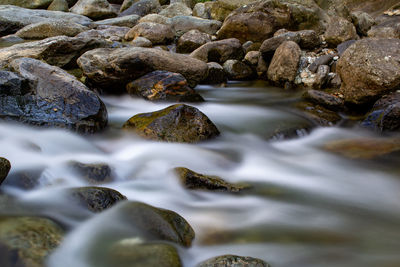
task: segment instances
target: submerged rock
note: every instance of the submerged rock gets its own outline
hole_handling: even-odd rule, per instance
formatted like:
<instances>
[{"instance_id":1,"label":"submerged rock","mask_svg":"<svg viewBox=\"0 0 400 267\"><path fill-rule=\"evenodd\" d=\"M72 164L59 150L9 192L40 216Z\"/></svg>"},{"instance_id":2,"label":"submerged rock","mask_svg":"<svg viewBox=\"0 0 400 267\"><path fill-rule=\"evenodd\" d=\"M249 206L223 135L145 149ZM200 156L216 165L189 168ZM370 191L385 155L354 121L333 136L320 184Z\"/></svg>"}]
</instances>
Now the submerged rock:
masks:
<instances>
[{"instance_id":1,"label":"submerged rock","mask_svg":"<svg viewBox=\"0 0 400 267\"><path fill-rule=\"evenodd\" d=\"M114 179L112 172L112 170L108 164L104 163L94 163L86 164L88 163L74 162L76 161L69 163L69 165L73 171L74 171L87 181L93 184L107 183L113 181Z\"/></svg>"},{"instance_id":2,"label":"submerged rock","mask_svg":"<svg viewBox=\"0 0 400 267\"><path fill-rule=\"evenodd\" d=\"M340 115L334 111L328 109L320 105L307 102L301 102L296 105L298 109L302 111L304 116L312 121L318 125L325 127L330 126L332 126L338 123L342 119Z\"/></svg>"},{"instance_id":3,"label":"submerged rock","mask_svg":"<svg viewBox=\"0 0 400 267\"><path fill-rule=\"evenodd\" d=\"M20 188L18 189L28 190L32 189L36 187L40 184L40 180L42 176L44 169L43 167L39 167L35 168L32 168L24 170L11 171L3 183L5 185Z\"/></svg>"},{"instance_id":4,"label":"submerged rock","mask_svg":"<svg viewBox=\"0 0 400 267\"><path fill-rule=\"evenodd\" d=\"M209 118L196 108L182 104L178 104L156 112L146 113L136 115L128 120L123 126L125 129L134 131L139 135L145 138L155 140L171 142L175 142L194 143L214 138L220 134L217 128L209 119Z\"/></svg>"},{"instance_id":5,"label":"submerged rock","mask_svg":"<svg viewBox=\"0 0 400 267\"><path fill-rule=\"evenodd\" d=\"M180 74L166 71L154 71L132 82L127 85L127 90L130 95L134 95L141 96L147 100L156 101L163 101L194 102L200 102L205 100L201 96L188 86L186 79Z\"/></svg>"},{"instance_id":6,"label":"submerged rock","mask_svg":"<svg viewBox=\"0 0 400 267\"><path fill-rule=\"evenodd\" d=\"M7 159L0 157L0 184L2 183L7 176L11 168L11 164L10 163Z\"/></svg>"},{"instance_id":7,"label":"submerged rock","mask_svg":"<svg viewBox=\"0 0 400 267\"><path fill-rule=\"evenodd\" d=\"M239 256L235 255L221 255L223 256L218 256L207 260L197 265L197 267L229 267L227 266L244 267L250 266L253 267L270 267L270 265L264 261L256 258Z\"/></svg>"}]
</instances>

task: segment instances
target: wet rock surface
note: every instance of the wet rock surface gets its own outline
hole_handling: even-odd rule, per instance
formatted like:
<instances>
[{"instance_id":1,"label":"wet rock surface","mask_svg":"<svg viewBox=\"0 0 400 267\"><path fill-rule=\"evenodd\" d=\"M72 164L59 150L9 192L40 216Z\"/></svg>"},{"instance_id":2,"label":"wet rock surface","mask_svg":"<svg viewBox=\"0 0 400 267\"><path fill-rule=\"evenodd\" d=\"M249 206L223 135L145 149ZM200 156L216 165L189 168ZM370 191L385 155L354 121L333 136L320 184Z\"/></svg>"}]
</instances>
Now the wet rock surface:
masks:
<instances>
[{"instance_id":1,"label":"wet rock surface","mask_svg":"<svg viewBox=\"0 0 400 267\"><path fill-rule=\"evenodd\" d=\"M197 267L205 267L226 266L238 266L243 267L247 266L258 267L270 267L270 265L264 261L256 258L239 256L233 255L222 255L205 261L197 265Z\"/></svg>"},{"instance_id":2,"label":"wet rock surface","mask_svg":"<svg viewBox=\"0 0 400 267\"><path fill-rule=\"evenodd\" d=\"M11 168L11 164L10 163L7 159L0 157L0 184L2 183L7 176Z\"/></svg>"},{"instance_id":3,"label":"wet rock surface","mask_svg":"<svg viewBox=\"0 0 400 267\"><path fill-rule=\"evenodd\" d=\"M75 161L69 163L69 167L80 176L85 180L91 183L92 184L99 184L112 182L114 180L114 176L111 168L108 164L104 163L83 163Z\"/></svg>"}]
</instances>

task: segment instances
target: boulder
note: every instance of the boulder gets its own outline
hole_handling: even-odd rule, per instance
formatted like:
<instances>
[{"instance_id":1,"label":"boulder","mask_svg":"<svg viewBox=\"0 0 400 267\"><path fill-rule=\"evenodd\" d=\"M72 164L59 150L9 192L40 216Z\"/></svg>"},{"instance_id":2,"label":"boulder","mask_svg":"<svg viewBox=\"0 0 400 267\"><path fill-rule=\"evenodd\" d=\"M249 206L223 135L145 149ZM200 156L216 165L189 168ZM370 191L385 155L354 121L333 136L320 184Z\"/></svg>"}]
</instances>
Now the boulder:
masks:
<instances>
[{"instance_id":1,"label":"boulder","mask_svg":"<svg viewBox=\"0 0 400 267\"><path fill-rule=\"evenodd\" d=\"M156 101L166 101L189 102L200 102L204 100L199 94L189 87L186 80L182 75L178 73L174 73L166 71L154 71L132 82L127 85L127 90L130 95L140 96L147 100Z\"/></svg>"},{"instance_id":2,"label":"boulder","mask_svg":"<svg viewBox=\"0 0 400 267\"><path fill-rule=\"evenodd\" d=\"M91 83L105 89L110 88L124 90L127 83L155 70L164 70L182 74L187 80L190 86L194 87L197 83L205 78L207 74L207 65L203 62L188 56L172 53L165 51L156 49L136 47L125 47L127 48L107 49L95 49L87 52L80 57L77 62Z\"/></svg>"},{"instance_id":3,"label":"boulder","mask_svg":"<svg viewBox=\"0 0 400 267\"><path fill-rule=\"evenodd\" d=\"M70 10L70 12L88 17L92 19L97 20L115 17L117 16L117 14L112 7L107 1L108 0L79 0Z\"/></svg>"},{"instance_id":4,"label":"boulder","mask_svg":"<svg viewBox=\"0 0 400 267\"><path fill-rule=\"evenodd\" d=\"M170 25L165 25L157 23L149 22L142 22L133 27L125 36L125 40L130 40L134 39L138 37L143 37L151 41L153 45L160 44L169 44L174 40L175 36L175 32Z\"/></svg>"},{"instance_id":5,"label":"boulder","mask_svg":"<svg viewBox=\"0 0 400 267\"><path fill-rule=\"evenodd\" d=\"M47 20L61 20L73 22L86 26L91 24L92 20L84 16L78 15L76 14L57 11L37 10L26 9L15 6L5 5L0 5L0 36L1 36L17 32L20 29L30 24L36 23Z\"/></svg>"},{"instance_id":6,"label":"boulder","mask_svg":"<svg viewBox=\"0 0 400 267\"><path fill-rule=\"evenodd\" d=\"M157 14L148 14L140 19L139 22L150 22L162 24L167 25L171 24L171 18L168 18L164 16Z\"/></svg>"},{"instance_id":7,"label":"boulder","mask_svg":"<svg viewBox=\"0 0 400 267\"><path fill-rule=\"evenodd\" d=\"M54 0L1 0L0 4L3 5L11 5L18 6L23 8L36 9L44 9L48 7L52 2Z\"/></svg>"},{"instance_id":8,"label":"boulder","mask_svg":"<svg viewBox=\"0 0 400 267\"><path fill-rule=\"evenodd\" d=\"M254 2L256 0L216 0L211 7L210 14L213 19L221 21L224 21L227 16L233 11L238 8Z\"/></svg>"},{"instance_id":9,"label":"boulder","mask_svg":"<svg viewBox=\"0 0 400 267\"><path fill-rule=\"evenodd\" d=\"M185 4L181 3L177 2L179 3L175 3L171 4L160 12L159 11L159 15L166 16L164 17L172 18L176 16L191 16L192 14L192 9L186 6Z\"/></svg>"},{"instance_id":10,"label":"boulder","mask_svg":"<svg viewBox=\"0 0 400 267\"><path fill-rule=\"evenodd\" d=\"M185 33L191 30L195 29L208 34L213 35L219 30L222 24L218 21L214 20L203 19L195 17L189 16L176 16L172 18L171 19L171 24L174 29L176 32L177 36L181 36Z\"/></svg>"},{"instance_id":11,"label":"boulder","mask_svg":"<svg viewBox=\"0 0 400 267\"><path fill-rule=\"evenodd\" d=\"M211 42L205 44L193 51L190 55L192 57L201 60L205 62L213 62L224 63L226 60L233 59L241 60L244 56L244 52L239 40L234 38L229 39Z\"/></svg>"},{"instance_id":12,"label":"boulder","mask_svg":"<svg viewBox=\"0 0 400 267\"><path fill-rule=\"evenodd\" d=\"M2 183L7 176L11 168L11 166L10 162L6 159L2 157L0 157L0 184ZM1 72L0 74L1 76Z\"/></svg>"},{"instance_id":13,"label":"boulder","mask_svg":"<svg viewBox=\"0 0 400 267\"><path fill-rule=\"evenodd\" d=\"M139 135L147 139L162 141L173 142L194 143L211 139L219 135L219 132L217 128L209 119L209 118L196 108L182 104L177 104L155 112L139 114L129 119L123 126L124 129L133 131Z\"/></svg>"},{"instance_id":14,"label":"boulder","mask_svg":"<svg viewBox=\"0 0 400 267\"><path fill-rule=\"evenodd\" d=\"M0 219L0 261L4 267L18 266L41 267L45 266L46 259L61 243L64 232L59 226L49 219L37 217L1 216Z\"/></svg>"},{"instance_id":15,"label":"boulder","mask_svg":"<svg viewBox=\"0 0 400 267\"><path fill-rule=\"evenodd\" d=\"M341 17L337 16L333 16L332 18L331 16L330 22L324 35L324 37L326 41L330 47L335 47L341 43L350 40L358 39L358 36L355 28L353 24L347 20Z\"/></svg>"},{"instance_id":16,"label":"boulder","mask_svg":"<svg viewBox=\"0 0 400 267\"><path fill-rule=\"evenodd\" d=\"M125 40L125 35L131 30L129 27L111 26L106 25L102 25L97 27L97 29L94 29L83 32L77 35L76 37L84 38L89 39L100 39L111 42L121 42Z\"/></svg>"},{"instance_id":17,"label":"boulder","mask_svg":"<svg viewBox=\"0 0 400 267\"><path fill-rule=\"evenodd\" d=\"M128 8L120 13L118 17L121 17L129 15L137 15L142 17L148 14L153 13L157 13L162 9L158 0L139 0L133 4Z\"/></svg>"},{"instance_id":18,"label":"boulder","mask_svg":"<svg viewBox=\"0 0 400 267\"><path fill-rule=\"evenodd\" d=\"M72 37L82 32L89 30L89 28L76 23L67 21L59 20L48 20L28 25L16 32L16 35L24 39L43 39L63 35Z\"/></svg>"},{"instance_id":19,"label":"boulder","mask_svg":"<svg viewBox=\"0 0 400 267\"><path fill-rule=\"evenodd\" d=\"M68 3L66 0L53 0L52 2L47 9L47 10L52 11L56 11L69 12L69 8Z\"/></svg>"},{"instance_id":20,"label":"boulder","mask_svg":"<svg viewBox=\"0 0 400 267\"><path fill-rule=\"evenodd\" d=\"M215 257L207 260L197 265L197 267L206 267L227 266L239 266L266 267L270 267L270 265L264 261L256 258L239 256L233 255L223 255L221 256Z\"/></svg>"},{"instance_id":21,"label":"boulder","mask_svg":"<svg viewBox=\"0 0 400 267\"><path fill-rule=\"evenodd\" d=\"M399 89L400 83L400 39L371 39L367 38L356 42L347 49L339 60L337 66L337 71L341 78L342 84L340 91L344 96L345 101L350 104L357 105L364 105L371 104L383 95Z\"/></svg>"},{"instance_id":22,"label":"boulder","mask_svg":"<svg viewBox=\"0 0 400 267\"><path fill-rule=\"evenodd\" d=\"M377 25L372 26L368 33L367 32L368 37L375 38L400 38L400 17L399 15L395 16L392 16L384 15L378 18L377 19Z\"/></svg>"},{"instance_id":23,"label":"boulder","mask_svg":"<svg viewBox=\"0 0 400 267\"><path fill-rule=\"evenodd\" d=\"M223 65L224 70L227 74L229 80L247 80L251 79L255 77L255 73L251 67L245 63L241 61L237 60L227 60Z\"/></svg>"},{"instance_id":24,"label":"boulder","mask_svg":"<svg viewBox=\"0 0 400 267\"><path fill-rule=\"evenodd\" d=\"M190 53L201 46L211 41L210 35L203 33L198 30L190 30L184 34L180 37L177 43L176 51L179 53Z\"/></svg>"},{"instance_id":25,"label":"boulder","mask_svg":"<svg viewBox=\"0 0 400 267\"><path fill-rule=\"evenodd\" d=\"M151 48L153 46L151 41L143 37L138 37L134 39L131 43L132 46L137 47L144 47Z\"/></svg>"},{"instance_id":26,"label":"boulder","mask_svg":"<svg viewBox=\"0 0 400 267\"><path fill-rule=\"evenodd\" d=\"M58 36L56 37L51 37L43 40L20 44L5 48L0 49L0 67L6 67L13 59L24 57L28 57L42 60L51 65L61 67L74 65L76 60L80 55L89 50L100 47L109 47L110 45L106 42L104 40L90 39L75 37Z\"/></svg>"},{"instance_id":27,"label":"boulder","mask_svg":"<svg viewBox=\"0 0 400 267\"><path fill-rule=\"evenodd\" d=\"M69 163L69 166L73 172L74 172L80 177L86 181L92 184L100 184L112 182L114 179L112 172L112 170L108 164L104 163L93 163L89 164L74 161Z\"/></svg>"},{"instance_id":28,"label":"boulder","mask_svg":"<svg viewBox=\"0 0 400 267\"><path fill-rule=\"evenodd\" d=\"M107 19L98 21L95 22L96 25L107 25L123 27L127 27L131 28L135 26L138 22L140 18L140 16L136 15L128 15L126 16L120 17Z\"/></svg>"},{"instance_id":29,"label":"boulder","mask_svg":"<svg viewBox=\"0 0 400 267\"><path fill-rule=\"evenodd\" d=\"M268 69L268 79L275 83L279 85L283 85L288 82L289 83L293 83L297 74L297 72L300 60L300 55L301 51L299 46L295 42L291 41L287 41L282 43L275 52L270 65Z\"/></svg>"},{"instance_id":30,"label":"boulder","mask_svg":"<svg viewBox=\"0 0 400 267\"><path fill-rule=\"evenodd\" d=\"M215 62L209 62L208 64L207 62L208 68L208 74L206 78L200 83L204 84L221 84L226 82L227 80L227 75L223 67L219 64Z\"/></svg>"},{"instance_id":31,"label":"boulder","mask_svg":"<svg viewBox=\"0 0 400 267\"><path fill-rule=\"evenodd\" d=\"M136 2L138 2L138 0L123 0L123 3L122 3L119 11L122 12L127 9L131 6Z\"/></svg>"},{"instance_id":32,"label":"boulder","mask_svg":"<svg viewBox=\"0 0 400 267\"><path fill-rule=\"evenodd\" d=\"M375 23L375 22L374 18L367 13L365 12L359 11L355 11L351 13L351 17L352 21L356 28L357 32L360 36L367 36L368 32L370 29Z\"/></svg>"},{"instance_id":33,"label":"boulder","mask_svg":"<svg viewBox=\"0 0 400 267\"><path fill-rule=\"evenodd\" d=\"M262 54L258 51L251 51L247 53L244 59L244 62L249 65L251 66L255 66L255 68L258 64L259 58L261 55Z\"/></svg>"},{"instance_id":34,"label":"boulder","mask_svg":"<svg viewBox=\"0 0 400 267\"><path fill-rule=\"evenodd\" d=\"M107 112L104 104L95 93L91 91L74 77L58 67L52 66L35 59L27 58L22 58L11 61L10 68L13 70L29 83L29 88L25 88L22 84L18 91L14 91L1 95L0 118L8 120L14 120L34 125L43 126L52 126L71 129L79 132L88 133L92 133L103 129L107 124Z\"/></svg>"},{"instance_id":35,"label":"boulder","mask_svg":"<svg viewBox=\"0 0 400 267\"><path fill-rule=\"evenodd\" d=\"M205 19L211 19L211 5L207 5L204 3L198 3L194 6L193 11L193 16Z\"/></svg>"},{"instance_id":36,"label":"boulder","mask_svg":"<svg viewBox=\"0 0 400 267\"><path fill-rule=\"evenodd\" d=\"M189 7L189 8L193 8L198 1L199 0L170 0L170 2L169 0L170 4L178 3L182 3Z\"/></svg>"}]
</instances>

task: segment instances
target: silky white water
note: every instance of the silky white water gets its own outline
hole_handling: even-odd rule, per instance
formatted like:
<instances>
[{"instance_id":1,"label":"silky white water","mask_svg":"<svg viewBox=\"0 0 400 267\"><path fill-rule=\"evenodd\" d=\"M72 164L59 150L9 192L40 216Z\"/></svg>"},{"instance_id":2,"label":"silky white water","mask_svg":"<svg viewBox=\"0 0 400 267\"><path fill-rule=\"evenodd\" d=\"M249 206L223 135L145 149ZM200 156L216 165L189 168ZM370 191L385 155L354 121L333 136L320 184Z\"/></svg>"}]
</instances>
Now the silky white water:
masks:
<instances>
[{"instance_id":1,"label":"silky white water","mask_svg":"<svg viewBox=\"0 0 400 267\"><path fill-rule=\"evenodd\" d=\"M234 254L260 258L277 267L304 266L363 266L400 266L400 204L399 157L395 154L383 160L354 160L325 151L322 147L329 141L352 138L373 137L373 133L356 128L315 128L309 134L299 131L300 137L289 139L271 138L282 125L299 125L308 122L287 106L298 97L295 93L262 86L246 87L241 84L230 84L227 88L202 87L197 88L208 102L195 105L213 121L221 131L221 136L212 141L195 144L178 144L149 141L119 129L126 120L137 113L153 111L166 107L171 103L153 103L127 96L102 98L109 111L110 129L103 133L91 136L83 136L63 130L40 129L16 124L0 123L0 144L2 156L10 160L13 172L38 168L45 168L35 189L24 190L8 185L1 186L5 192L34 207L31 212L51 217L68 226L69 230L62 244L48 260L48 267L90 267L95 237L107 232L125 233L124 226L110 210L94 216L69 204L61 193L66 188L90 185L65 167L72 160L87 163L105 162L111 166L117 180L103 186L118 190L130 200L138 201L177 212L189 222L197 234L193 245L190 249L178 248L184 266L194 266L205 259L222 254ZM218 192L188 191L180 185L172 169L180 165L200 173L220 176L230 182L243 182L253 185L253 189L238 195ZM1 213L9 212L6 207Z\"/></svg>"}]
</instances>

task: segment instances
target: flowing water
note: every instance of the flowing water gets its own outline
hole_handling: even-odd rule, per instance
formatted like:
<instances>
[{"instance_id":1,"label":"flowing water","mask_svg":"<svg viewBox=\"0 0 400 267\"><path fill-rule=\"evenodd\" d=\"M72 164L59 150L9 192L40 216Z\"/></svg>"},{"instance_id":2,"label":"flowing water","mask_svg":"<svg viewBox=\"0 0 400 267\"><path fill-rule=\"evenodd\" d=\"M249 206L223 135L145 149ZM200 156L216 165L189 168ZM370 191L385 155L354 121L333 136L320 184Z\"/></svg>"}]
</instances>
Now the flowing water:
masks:
<instances>
[{"instance_id":1,"label":"flowing water","mask_svg":"<svg viewBox=\"0 0 400 267\"><path fill-rule=\"evenodd\" d=\"M130 133L122 132L119 128L128 118L138 113L157 110L170 105L166 103L153 103L127 96L102 98L108 107L110 126L107 132L92 136L82 136L62 130L44 129L5 123L0 123L0 143L2 155L12 162L12 172L44 168L37 187L29 190L23 190L11 185L3 185L3 190L17 198L20 202L29 204L31 212L49 216L64 224L69 230L65 240L49 259L48 267L92 267L91 258L96 257L96 236L117 231L118 223L111 210L92 216L77 208L64 199L60 193L62 189L89 185L66 167L71 160L87 163L106 162L112 167L116 180L104 186L117 190L133 201L138 201L177 212L189 222L197 234L193 245L190 249L178 248L185 266L194 266L205 259L222 254L234 254L261 258L276 267L304 266L379 267L400 266L400 202L399 155L395 153L375 160L347 158L324 150L324 145L332 140L373 137L373 133L363 131L356 127L315 128L307 134L305 130L296 131L299 137L284 140L275 130L310 124L308 120L300 116L288 106L298 100L299 94L265 86L261 83L231 83L226 88L199 86L198 91L206 98L206 103L195 105L217 125L222 134L215 140L198 144L178 144L147 141ZM181 186L171 169L179 166L186 167L200 173L218 175L230 182L246 182L254 187L240 194L215 192L189 191ZM9 213L11 208L2 206L0 212Z\"/></svg>"}]
</instances>

